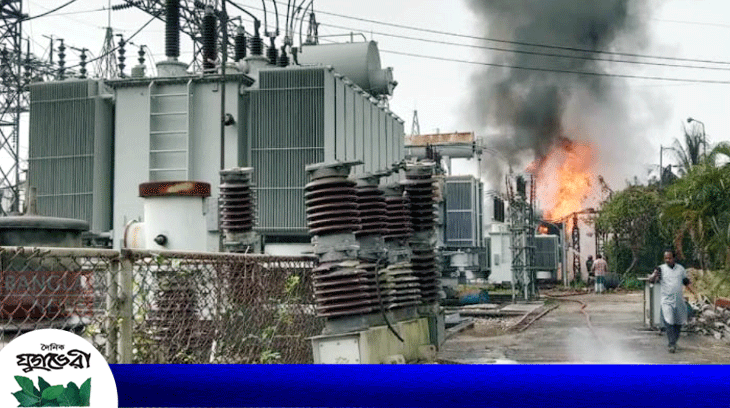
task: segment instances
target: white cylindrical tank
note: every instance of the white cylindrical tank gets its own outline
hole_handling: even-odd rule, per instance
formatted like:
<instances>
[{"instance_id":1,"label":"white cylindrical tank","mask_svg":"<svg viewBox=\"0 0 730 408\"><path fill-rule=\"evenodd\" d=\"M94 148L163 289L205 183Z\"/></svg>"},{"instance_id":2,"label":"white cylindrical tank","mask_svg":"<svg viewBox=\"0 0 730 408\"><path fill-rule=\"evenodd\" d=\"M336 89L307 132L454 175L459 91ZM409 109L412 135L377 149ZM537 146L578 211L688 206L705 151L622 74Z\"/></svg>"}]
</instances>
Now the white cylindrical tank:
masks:
<instances>
[{"instance_id":1,"label":"white cylindrical tank","mask_svg":"<svg viewBox=\"0 0 730 408\"><path fill-rule=\"evenodd\" d=\"M319 65L332 66L337 73L341 74L372 95L391 95L396 83L393 79L392 68L382 69L377 43L373 41L362 42L310 45L303 45L297 61L302 65Z\"/></svg>"},{"instance_id":2,"label":"white cylindrical tank","mask_svg":"<svg viewBox=\"0 0 730 408\"><path fill-rule=\"evenodd\" d=\"M144 183L139 186L140 197L144 198L144 243L147 249L156 250L207 251L207 237L205 213L205 199L210 196L211 187L209 183L191 181L181 181L179 182L152 182Z\"/></svg>"}]
</instances>

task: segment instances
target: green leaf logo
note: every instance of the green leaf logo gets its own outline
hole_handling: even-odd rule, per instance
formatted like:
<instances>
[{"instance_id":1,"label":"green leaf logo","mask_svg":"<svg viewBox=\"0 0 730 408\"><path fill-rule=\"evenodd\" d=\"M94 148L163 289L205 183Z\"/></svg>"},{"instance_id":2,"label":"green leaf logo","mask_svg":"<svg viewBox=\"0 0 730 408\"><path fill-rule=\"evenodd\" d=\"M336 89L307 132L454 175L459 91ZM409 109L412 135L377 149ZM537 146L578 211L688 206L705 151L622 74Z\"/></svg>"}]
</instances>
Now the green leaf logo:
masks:
<instances>
[{"instance_id":1,"label":"green leaf logo","mask_svg":"<svg viewBox=\"0 0 730 408\"><path fill-rule=\"evenodd\" d=\"M19 407L86 407L90 406L90 396L91 378L87 379L80 387L73 382L69 382L66 387L59 385L52 386L45 380L41 377L38 378L39 389L35 387L32 380L26 377L20 376L15 376L16 381L22 389L12 394L20 404Z\"/></svg>"}]
</instances>

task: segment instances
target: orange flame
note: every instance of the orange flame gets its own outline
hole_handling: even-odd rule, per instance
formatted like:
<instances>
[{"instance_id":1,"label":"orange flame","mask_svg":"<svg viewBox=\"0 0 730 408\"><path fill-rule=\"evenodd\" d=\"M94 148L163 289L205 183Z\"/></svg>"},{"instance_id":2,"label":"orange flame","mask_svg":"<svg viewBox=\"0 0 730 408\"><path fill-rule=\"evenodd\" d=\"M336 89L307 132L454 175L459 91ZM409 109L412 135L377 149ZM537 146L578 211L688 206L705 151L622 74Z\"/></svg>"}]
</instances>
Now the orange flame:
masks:
<instances>
[{"instance_id":1,"label":"orange flame","mask_svg":"<svg viewBox=\"0 0 730 408\"><path fill-rule=\"evenodd\" d=\"M543 219L550 221L560 221L574 213L585 209L592 194L597 186L592 182L595 178L592 170L596 152L594 147L588 143L573 141L564 137L560 142L555 144L548 154L537 164L537 192L540 203L544 208Z\"/></svg>"}]
</instances>

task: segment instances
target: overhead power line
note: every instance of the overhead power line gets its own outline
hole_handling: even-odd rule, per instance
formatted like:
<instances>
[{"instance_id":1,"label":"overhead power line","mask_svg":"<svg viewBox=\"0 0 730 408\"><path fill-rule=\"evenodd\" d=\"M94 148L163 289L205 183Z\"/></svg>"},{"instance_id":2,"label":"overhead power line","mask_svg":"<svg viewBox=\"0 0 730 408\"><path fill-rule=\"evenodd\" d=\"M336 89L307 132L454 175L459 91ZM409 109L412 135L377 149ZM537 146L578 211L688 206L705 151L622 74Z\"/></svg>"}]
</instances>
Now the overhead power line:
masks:
<instances>
[{"instance_id":1,"label":"overhead power line","mask_svg":"<svg viewBox=\"0 0 730 408\"><path fill-rule=\"evenodd\" d=\"M730 66L730 61L725 61L655 55L610 51L585 49L574 47L509 40L499 39L431 29L381 21L318 10L317 13L339 17L352 20L411 30L474 40L487 41L509 44L574 52L640 58L687 62L717 64ZM605 59L557 54L534 54L536 51L510 49L453 43L455 45L477 48L490 49L499 51L539 55L581 59L589 59L614 62L665 66L686 67L682 65L664 65L660 63ZM381 35L385 35L400 38L438 43L451 44L445 41L420 39L395 34L383 33L377 33ZM326 23L319 24L335 28L376 33L369 30L338 26ZM689 68L708 69L722 69L713 67L693 66L685 66ZM249 8L270 13L274 11L267 11L255 6L248 6Z\"/></svg>"},{"instance_id":2,"label":"overhead power line","mask_svg":"<svg viewBox=\"0 0 730 408\"><path fill-rule=\"evenodd\" d=\"M433 56L381 49L381 52L412 57L450 62L454 62L485 66L498 67L523 70L547 72L588 76L593 76L634 79L639 79L663 81L691 83L720 84L730 84L730 80L721 80L699 79L650 76L623 74L617 74L581 71L521 66L507 64L491 63Z\"/></svg>"},{"instance_id":3,"label":"overhead power line","mask_svg":"<svg viewBox=\"0 0 730 408\"><path fill-rule=\"evenodd\" d=\"M23 19L23 21L27 21L36 19L48 15L66 7L67 6L77 1L78 0L71 0L66 3L53 9L39 15L34 16Z\"/></svg>"},{"instance_id":4,"label":"overhead power line","mask_svg":"<svg viewBox=\"0 0 730 408\"><path fill-rule=\"evenodd\" d=\"M105 7L89 10L84 10L61 13L57 13L54 15L58 16L62 16L80 14L91 13L95 12L108 11L109 9Z\"/></svg>"},{"instance_id":5,"label":"overhead power line","mask_svg":"<svg viewBox=\"0 0 730 408\"><path fill-rule=\"evenodd\" d=\"M677 64L656 62L628 60L621 60L591 56L571 55L550 53L546 52L512 49L480 45L459 43L451 41L437 40L387 33L369 30L368 33L390 37L423 42L463 47L477 49L491 50L495 51L558 58L576 59L594 61L600 61L644 65L670 67L689 68L711 70L730 70L730 67ZM353 30L352 28L326 23L320 23L320 25L338 29Z\"/></svg>"},{"instance_id":6,"label":"overhead power line","mask_svg":"<svg viewBox=\"0 0 730 408\"><path fill-rule=\"evenodd\" d=\"M158 17L154 16L153 17L126 39L124 41L128 43L145 28ZM116 46L116 47L103 54L89 60L84 63L88 64L94 62L118 50L120 46ZM65 69L75 68L80 66L80 64L75 64L77 65L70 66Z\"/></svg>"},{"instance_id":7,"label":"overhead power line","mask_svg":"<svg viewBox=\"0 0 730 408\"><path fill-rule=\"evenodd\" d=\"M489 41L524 46L553 49L576 52L593 53L629 57L660 59L678 61L730 65L730 61L707 60L703 59L674 57L633 53L595 50L564 46L520 41L508 40L477 36L418 27L401 24L385 22L364 18L345 15L326 11L318 10L317 13L339 17L358 21L405 29L443 35L485 41Z\"/></svg>"}]
</instances>

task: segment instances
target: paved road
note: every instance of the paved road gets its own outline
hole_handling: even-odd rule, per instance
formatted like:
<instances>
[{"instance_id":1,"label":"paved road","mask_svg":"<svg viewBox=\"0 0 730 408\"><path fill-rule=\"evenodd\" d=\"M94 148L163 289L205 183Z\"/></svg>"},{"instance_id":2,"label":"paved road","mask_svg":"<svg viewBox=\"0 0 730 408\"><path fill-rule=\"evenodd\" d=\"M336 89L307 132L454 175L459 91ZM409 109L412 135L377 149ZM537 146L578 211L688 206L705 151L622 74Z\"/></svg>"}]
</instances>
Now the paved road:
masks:
<instances>
[{"instance_id":1,"label":"paved road","mask_svg":"<svg viewBox=\"0 0 730 408\"><path fill-rule=\"evenodd\" d=\"M641 364L730 364L730 344L725 340L693 333L682 333L676 354L668 354L666 336L645 329L643 325L643 301L641 292L599 295L591 294L571 297L588 303L586 310L590 316L593 330L589 328L585 315L580 312L580 303L561 300L558 309L553 310L522 332L489 336L471 328L447 340L439 354L440 359L459 363L474 364L507 363Z\"/></svg>"}]
</instances>

